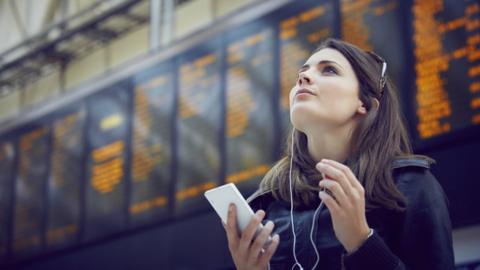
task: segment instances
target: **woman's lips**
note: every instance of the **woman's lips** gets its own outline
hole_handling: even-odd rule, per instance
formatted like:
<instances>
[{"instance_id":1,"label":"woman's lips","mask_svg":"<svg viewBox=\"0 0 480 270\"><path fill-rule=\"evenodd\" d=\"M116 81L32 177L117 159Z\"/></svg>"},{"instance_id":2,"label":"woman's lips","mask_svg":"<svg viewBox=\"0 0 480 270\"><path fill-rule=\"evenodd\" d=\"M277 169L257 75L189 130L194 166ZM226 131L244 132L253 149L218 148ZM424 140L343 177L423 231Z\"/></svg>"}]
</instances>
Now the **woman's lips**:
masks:
<instances>
[{"instance_id":1,"label":"woman's lips","mask_svg":"<svg viewBox=\"0 0 480 270\"><path fill-rule=\"evenodd\" d=\"M304 88L297 90L296 95L296 96L303 95L315 95L314 92L308 89Z\"/></svg>"}]
</instances>

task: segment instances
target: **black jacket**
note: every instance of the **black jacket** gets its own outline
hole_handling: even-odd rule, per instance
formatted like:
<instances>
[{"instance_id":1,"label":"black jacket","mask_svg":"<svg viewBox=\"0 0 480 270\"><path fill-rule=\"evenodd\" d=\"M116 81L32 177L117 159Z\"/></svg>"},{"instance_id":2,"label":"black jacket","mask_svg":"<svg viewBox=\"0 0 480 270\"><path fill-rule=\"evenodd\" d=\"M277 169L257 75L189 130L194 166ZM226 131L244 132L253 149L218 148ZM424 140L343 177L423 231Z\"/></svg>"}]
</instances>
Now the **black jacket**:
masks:
<instances>
[{"instance_id":1,"label":"black jacket","mask_svg":"<svg viewBox=\"0 0 480 270\"><path fill-rule=\"evenodd\" d=\"M451 233L451 225L447 208L446 196L435 177L430 173L428 161L416 159L395 160L393 167L393 174L397 187L405 196L407 200L406 211L400 213L381 209L366 211L367 222L374 231L373 235L367 239L359 249L348 256L341 243L336 239L328 209L325 207L320 211L313 235L320 257L318 269L455 269ZM290 204L283 201L275 200L270 192L259 190L247 199L254 210L262 209L266 211L266 220L272 220L275 225L274 233L278 233L280 237L280 243L270 262L271 270L291 269L294 262L292 251L293 239L290 223ZM297 242L296 247L297 258L305 270L312 268L317 258L310 242L310 231L314 212L317 206L306 209L294 210L294 218Z\"/></svg>"}]
</instances>

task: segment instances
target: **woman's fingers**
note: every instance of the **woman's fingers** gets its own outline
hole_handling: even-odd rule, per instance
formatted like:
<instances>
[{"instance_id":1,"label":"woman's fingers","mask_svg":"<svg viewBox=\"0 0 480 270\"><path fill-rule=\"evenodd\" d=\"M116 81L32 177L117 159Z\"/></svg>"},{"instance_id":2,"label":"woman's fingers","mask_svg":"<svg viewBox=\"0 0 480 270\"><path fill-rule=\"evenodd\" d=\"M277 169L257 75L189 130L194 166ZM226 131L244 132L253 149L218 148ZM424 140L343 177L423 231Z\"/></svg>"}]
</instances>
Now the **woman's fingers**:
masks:
<instances>
[{"instance_id":1,"label":"woman's fingers","mask_svg":"<svg viewBox=\"0 0 480 270\"><path fill-rule=\"evenodd\" d=\"M323 201L329 210L332 214L332 217L341 211L340 205L338 204L334 198L325 191L320 191L319 195L321 200Z\"/></svg>"},{"instance_id":2,"label":"woman's fingers","mask_svg":"<svg viewBox=\"0 0 480 270\"><path fill-rule=\"evenodd\" d=\"M328 190L327 194L329 190L332 194L328 194L331 196L333 195L333 199L335 199L340 206L345 207L350 207L351 203L349 199L345 193L344 190L337 181L332 180L328 179L325 179L320 181L319 186Z\"/></svg>"},{"instance_id":3,"label":"woman's fingers","mask_svg":"<svg viewBox=\"0 0 480 270\"><path fill-rule=\"evenodd\" d=\"M355 176L349 167L336 161L324 159L323 162L332 166L336 168L344 173L347 179L352 186L358 189L363 190L363 186L361 184Z\"/></svg>"},{"instance_id":4,"label":"woman's fingers","mask_svg":"<svg viewBox=\"0 0 480 270\"><path fill-rule=\"evenodd\" d=\"M236 210L234 203L229 205L227 220L227 224L225 226L227 234L228 245L231 252L235 251L238 245L239 238L239 234L237 229Z\"/></svg>"},{"instance_id":5,"label":"woman's fingers","mask_svg":"<svg viewBox=\"0 0 480 270\"><path fill-rule=\"evenodd\" d=\"M271 233L274 227L274 223L272 221L268 221L267 223L256 237L251 247L251 252L250 252L253 256L249 259L254 259L256 260Z\"/></svg>"},{"instance_id":6,"label":"woman's fingers","mask_svg":"<svg viewBox=\"0 0 480 270\"><path fill-rule=\"evenodd\" d=\"M327 177L334 180L338 182L344 191L347 196L349 196L350 195L352 191L352 187L349 181L343 171L342 171L328 163L326 163L322 161L316 165L317 170L324 173Z\"/></svg>"},{"instance_id":7,"label":"woman's fingers","mask_svg":"<svg viewBox=\"0 0 480 270\"><path fill-rule=\"evenodd\" d=\"M242 234L239 245L239 251L243 254L247 254L248 251L252 242L252 240L259 225L263 219L266 213L262 210L260 210L256 212L256 213L252 218Z\"/></svg>"},{"instance_id":8,"label":"woman's fingers","mask_svg":"<svg viewBox=\"0 0 480 270\"><path fill-rule=\"evenodd\" d=\"M279 235L277 234L272 237L272 241L271 242L266 249L260 256L258 263L258 265L264 266L268 265L268 264L276 250L278 246L279 242Z\"/></svg>"},{"instance_id":9,"label":"woman's fingers","mask_svg":"<svg viewBox=\"0 0 480 270\"><path fill-rule=\"evenodd\" d=\"M227 233L227 236L229 248L236 266L242 269L263 269L267 267L268 263L275 251L278 245L279 239L278 235L274 236L265 251L263 249L266 242L274 227L273 222L269 221L260 231L257 235L255 234L259 225L265 216L265 212L262 210L257 211L243 232L239 233L237 226L236 213L236 209L235 205L231 204L228 211L227 222L224 226Z\"/></svg>"}]
</instances>

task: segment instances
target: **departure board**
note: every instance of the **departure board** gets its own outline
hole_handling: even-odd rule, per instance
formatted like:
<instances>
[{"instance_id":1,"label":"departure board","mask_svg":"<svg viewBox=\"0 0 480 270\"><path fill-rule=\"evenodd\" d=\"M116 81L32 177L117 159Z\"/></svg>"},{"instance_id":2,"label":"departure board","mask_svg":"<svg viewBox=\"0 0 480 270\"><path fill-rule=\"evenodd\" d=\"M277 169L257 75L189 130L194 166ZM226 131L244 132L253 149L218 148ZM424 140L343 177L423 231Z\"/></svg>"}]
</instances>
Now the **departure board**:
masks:
<instances>
[{"instance_id":1,"label":"departure board","mask_svg":"<svg viewBox=\"0 0 480 270\"><path fill-rule=\"evenodd\" d=\"M8 248L10 236L10 227L12 214L13 184L13 179L15 167L15 146L13 141L3 140L0 143L0 259L5 258L8 253Z\"/></svg>"},{"instance_id":2,"label":"departure board","mask_svg":"<svg viewBox=\"0 0 480 270\"><path fill-rule=\"evenodd\" d=\"M45 205L45 185L48 174L49 162L49 128L46 126L39 126L26 131L20 135L19 142L19 162L17 168L15 188L15 197L14 218L13 237L12 241L13 252L18 256L30 255L39 251L43 244L43 237Z\"/></svg>"},{"instance_id":3,"label":"departure board","mask_svg":"<svg viewBox=\"0 0 480 270\"><path fill-rule=\"evenodd\" d=\"M258 183L273 163L274 121L273 99L274 95L274 42L275 38L273 27L258 22L254 24L247 25L236 31L230 33L227 47L226 96L226 109L227 113L226 122L226 146L227 150L226 171L226 182L235 183L241 190L252 191L258 187Z\"/></svg>"},{"instance_id":4,"label":"departure board","mask_svg":"<svg viewBox=\"0 0 480 270\"><path fill-rule=\"evenodd\" d=\"M142 224L167 218L169 187L171 181L172 121L174 98L174 69L171 62L166 62L135 75L134 80L134 104L132 157L131 168L131 196L129 208L130 221L134 224Z\"/></svg>"},{"instance_id":5,"label":"departure board","mask_svg":"<svg viewBox=\"0 0 480 270\"><path fill-rule=\"evenodd\" d=\"M412 18L411 23L415 74L416 78L414 84L415 93L412 97L412 108L415 112L416 139L420 144L425 143L436 137L480 124L480 3L475 0L460 0L456 1L434 0L415 0L411 6Z\"/></svg>"},{"instance_id":6,"label":"departure board","mask_svg":"<svg viewBox=\"0 0 480 270\"><path fill-rule=\"evenodd\" d=\"M398 94L402 97L409 84L405 84L405 79L407 64L406 59L408 55L405 39L406 28L403 20L405 8L402 5L402 1L394 0L341 0L340 6L341 26L341 38L346 41L356 45L366 51L372 51L384 58L387 63L387 75L399 89ZM379 78L382 66L380 62L378 66Z\"/></svg>"},{"instance_id":7,"label":"departure board","mask_svg":"<svg viewBox=\"0 0 480 270\"><path fill-rule=\"evenodd\" d=\"M303 65L311 54L318 46L322 39L335 36L334 29L334 21L336 17L332 1L296 1L279 12L279 37L280 55L278 56L280 61L280 113L282 125L282 144L289 134L287 134L291 127L289 112L289 94L296 82L298 75L298 71Z\"/></svg>"},{"instance_id":8,"label":"departure board","mask_svg":"<svg viewBox=\"0 0 480 270\"><path fill-rule=\"evenodd\" d=\"M126 200L125 196L126 178L125 165L127 161L127 140L129 129L129 93L124 85L120 83L92 96L88 100L88 109L89 119L87 127L87 141L89 148L87 160L86 197L85 239L94 238L117 232L125 228L127 216L125 210Z\"/></svg>"},{"instance_id":9,"label":"departure board","mask_svg":"<svg viewBox=\"0 0 480 270\"><path fill-rule=\"evenodd\" d=\"M220 43L216 39L207 43L197 46L192 50L185 53L179 58L178 91L177 129L178 155L177 177L175 189L175 214L177 215L209 207L202 193L220 183L220 130L222 119L222 100L220 79L221 51Z\"/></svg>"},{"instance_id":10,"label":"departure board","mask_svg":"<svg viewBox=\"0 0 480 270\"><path fill-rule=\"evenodd\" d=\"M48 248L51 249L62 247L75 243L78 236L80 217L81 213L80 206L84 175L84 164L83 160L85 145L84 141L85 119L86 113L84 107L73 110L70 110L60 115L55 116L52 122L52 144L50 170L50 176L48 180L48 197L46 235L46 243ZM73 104L69 107L76 107Z\"/></svg>"}]
</instances>

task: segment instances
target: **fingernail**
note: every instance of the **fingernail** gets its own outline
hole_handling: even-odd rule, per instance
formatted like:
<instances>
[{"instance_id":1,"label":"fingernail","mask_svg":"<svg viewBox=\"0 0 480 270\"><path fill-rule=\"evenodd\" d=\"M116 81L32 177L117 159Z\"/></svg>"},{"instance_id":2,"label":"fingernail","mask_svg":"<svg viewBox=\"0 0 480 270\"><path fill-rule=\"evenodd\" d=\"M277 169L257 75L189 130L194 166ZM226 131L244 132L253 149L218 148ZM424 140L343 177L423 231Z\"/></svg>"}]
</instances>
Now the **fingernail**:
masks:
<instances>
[{"instance_id":1,"label":"fingernail","mask_svg":"<svg viewBox=\"0 0 480 270\"><path fill-rule=\"evenodd\" d=\"M233 211L233 205L231 202L229 205L229 211Z\"/></svg>"},{"instance_id":2,"label":"fingernail","mask_svg":"<svg viewBox=\"0 0 480 270\"><path fill-rule=\"evenodd\" d=\"M269 229L273 228L274 224L272 221L268 221L265 226L269 228Z\"/></svg>"},{"instance_id":3,"label":"fingernail","mask_svg":"<svg viewBox=\"0 0 480 270\"><path fill-rule=\"evenodd\" d=\"M272 239L275 241L279 241L279 235L277 234L275 234Z\"/></svg>"}]
</instances>

